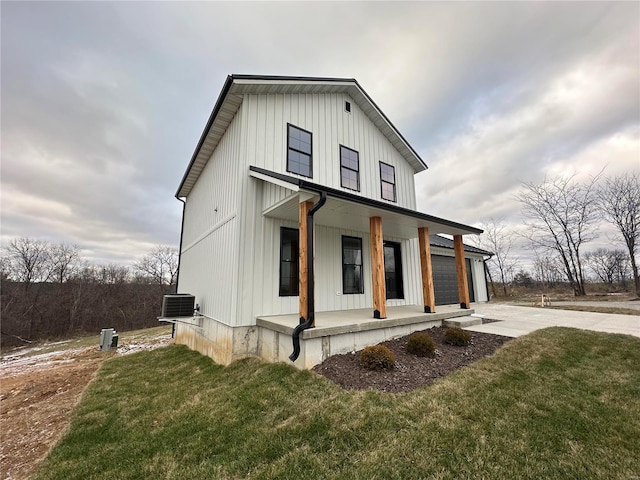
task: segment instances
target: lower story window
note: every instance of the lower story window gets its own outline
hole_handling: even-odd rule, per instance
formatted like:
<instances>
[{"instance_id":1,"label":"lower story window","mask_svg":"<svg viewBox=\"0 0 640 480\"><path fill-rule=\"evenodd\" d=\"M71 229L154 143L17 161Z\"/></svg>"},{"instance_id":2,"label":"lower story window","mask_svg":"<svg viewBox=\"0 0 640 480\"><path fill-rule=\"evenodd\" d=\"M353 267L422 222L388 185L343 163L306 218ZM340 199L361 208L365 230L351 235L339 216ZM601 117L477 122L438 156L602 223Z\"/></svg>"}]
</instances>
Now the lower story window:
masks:
<instances>
[{"instance_id":1,"label":"lower story window","mask_svg":"<svg viewBox=\"0 0 640 480\"><path fill-rule=\"evenodd\" d=\"M281 227L280 236L281 240L280 245L280 262L279 285L279 296L297 296L299 293L299 230L291 228Z\"/></svg>"},{"instance_id":2,"label":"lower story window","mask_svg":"<svg viewBox=\"0 0 640 480\"><path fill-rule=\"evenodd\" d=\"M344 294L360 294L364 293L364 289L362 261L362 239L356 237L342 236L342 259L343 291Z\"/></svg>"}]
</instances>

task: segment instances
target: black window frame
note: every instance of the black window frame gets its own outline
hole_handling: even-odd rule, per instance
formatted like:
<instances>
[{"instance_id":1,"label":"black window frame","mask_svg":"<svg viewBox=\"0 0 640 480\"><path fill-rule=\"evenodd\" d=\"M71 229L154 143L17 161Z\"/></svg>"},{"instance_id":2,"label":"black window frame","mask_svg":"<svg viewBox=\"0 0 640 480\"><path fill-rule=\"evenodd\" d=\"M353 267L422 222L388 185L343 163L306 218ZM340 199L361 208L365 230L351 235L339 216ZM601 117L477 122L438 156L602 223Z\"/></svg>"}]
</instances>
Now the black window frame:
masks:
<instances>
[{"instance_id":1,"label":"black window frame","mask_svg":"<svg viewBox=\"0 0 640 480\"><path fill-rule=\"evenodd\" d=\"M313 136L312 132L308 131L290 123L287 123L287 145L286 168L287 172L302 176L308 178L313 178ZM304 151L291 147L290 143L290 139L291 135L290 133L291 129L295 129L310 135L310 150L308 153ZM308 176L302 173L300 173L291 169L290 167L289 152L294 152L298 154L308 156L309 158L309 174Z\"/></svg>"},{"instance_id":2,"label":"black window frame","mask_svg":"<svg viewBox=\"0 0 640 480\"><path fill-rule=\"evenodd\" d=\"M392 202L397 203L396 179L395 172L395 168L394 166L381 161L379 163L379 168L381 187L381 199ZM393 183L388 181L383 178L383 165L392 169L393 173ZM387 198L385 197L384 188L384 184L393 186L393 199Z\"/></svg>"},{"instance_id":3,"label":"black window frame","mask_svg":"<svg viewBox=\"0 0 640 480\"><path fill-rule=\"evenodd\" d=\"M384 262L386 293L386 300L400 300L405 298L403 276L402 251L402 246L401 242L397 242L385 240L383 242ZM389 273L387 269L387 260L386 249L389 248L393 250L394 262L394 281L392 286ZM395 292L397 296L391 296L391 292Z\"/></svg>"},{"instance_id":4,"label":"black window frame","mask_svg":"<svg viewBox=\"0 0 640 480\"><path fill-rule=\"evenodd\" d=\"M299 296L299 230L300 229L288 227L280 227L280 248L279 271L279 276L278 280L279 292L279 297ZM284 246L284 232L292 233L295 232L295 237L297 240L297 251L295 257L297 257L295 261L293 259L289 260L283 260ZM283 290L283 270L282 268L283 262L295 265L296 277L298 281L294 282L294 291ZM291 280L292 276L289 274L289 285L291 286Z\"/></svg>"},{"instance_id":5,"label":"black window frame","mask_svg":"<svg viewBox=\"0 0 640 480\"><path fill-rule=\"evenodd\" d=\"M357 237L342 235L341 239L342 267L342 291L343 295L358 294L364 294L364 259L363 242L361 237ZM345 266L360 266L360 289L357 291L346 290L345 273ZM345 264L345 239L352 240L356 240L359 242L360 250L360 264L354 263Z\"/></svg>"},{"instance_id":6,"label":"black window frame","mask_svg":"<svg viewBox=\"0 0 640 480\"><path fill-rule=\"evenodd\" d=\"M340 161L340 169L341 187L349 190L354 191L360 192L359 157L359 152L343 145L340 145L339 153ZM342 155L343 149L355 153L357 156L357 170L354 170L348 166L343 165L343 157ZM344 185L343 174L343 169L345 169L356 173L357 185L357 189L354 189L348 186Z\"/></svg>"}]
</instances>

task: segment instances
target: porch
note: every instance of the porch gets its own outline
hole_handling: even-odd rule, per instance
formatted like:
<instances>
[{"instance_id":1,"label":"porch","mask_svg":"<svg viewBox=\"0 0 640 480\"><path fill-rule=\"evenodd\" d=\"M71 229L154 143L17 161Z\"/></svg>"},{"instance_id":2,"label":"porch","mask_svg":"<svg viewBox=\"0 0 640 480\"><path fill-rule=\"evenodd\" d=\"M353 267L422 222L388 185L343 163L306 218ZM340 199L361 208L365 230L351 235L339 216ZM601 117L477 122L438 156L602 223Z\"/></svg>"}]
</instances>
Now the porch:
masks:
<instances>
[{"instance_id":1,"label":"porch","mask_svg":"<svg viewBox=\"0 0 640 480\"><path fill-rule=\"evenodd\" d=\"M407 335L413 332L441 325L447 320L455 318L469 316L474 313L474 309L460 309L459 305L446 305L438 306L438 313L425 313L422 305L411 305L407 306L387 306L387 317L383 319L371 319L371 309L362 309L320 312L315 313L315 328L303 330L300 334L300 355L295 364L299 369L309 369L334 355L352 352L377 343ZM299 316L295 314L290 315L260 316L256 320L258 340L257 355L264 359L273 362L283 361L290 364L289 356L292 351L292 335L295 328L299 323Z\"/></svg>"}]
</instances>

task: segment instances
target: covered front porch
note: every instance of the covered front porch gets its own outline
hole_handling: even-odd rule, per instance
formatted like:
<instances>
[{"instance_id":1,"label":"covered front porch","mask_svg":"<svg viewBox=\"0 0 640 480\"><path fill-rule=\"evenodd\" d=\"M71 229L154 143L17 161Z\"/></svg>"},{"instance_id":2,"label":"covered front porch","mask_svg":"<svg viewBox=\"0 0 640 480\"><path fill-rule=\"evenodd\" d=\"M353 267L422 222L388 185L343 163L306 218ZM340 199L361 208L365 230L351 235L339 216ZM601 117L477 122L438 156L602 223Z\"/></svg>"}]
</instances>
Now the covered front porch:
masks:
<instances>
[{"instance_id":1,"label":"covered front porch","mask_svg":"<svg viewBox=\"0 0 640 480\"><path fill-rule=\"evenodd\" d=\"M474 313L474 309L460 309L459 305L439 305L437 313L425 313L422 305L388 306L386 319L371 319L371 309L361 309L320 312L315 313L316 327L300 331L300 353L295 365L301 369L309 369L321 363L332 355L343 354L359 350L367 346L407 335L413 332L439 326L449 320L469 316ZM292 349L291 336L301 320L298 315L257 316L258 356L272 362L288 362Z\"/></svg>"},{"instance_id":2,"label":"covered front porch","mask_svg":"<svg viewBox=\"0 0 640 480\"><path fill-rule=\"evenodd\" d=\"M464 250L463 235L482 233L479 229L398 206L395 202L385 202L252 166L249 175L264 183L262 214L266 217L298 223L299 241L297 246L298 268L298 314L280 315L273 317L256 316L258 326L267 341L260 343L267 348L258 354L271 361L290 360L302 368L309 368L331 355L356 350L368 345L434 326L444 319L471 314ZM348 291L338 290L336 295L352 295L360 301L366 297L370 302L368 309L355 308L338 312L322 311L316 313L316 297L332 295L337 289L316 288L315 259L318 251L314 231L316 225L320 227L349 230L356 236L343 237L341 266L343 287L350 281ZM456 279L459 302L458 306L436 307L429 236L438 232L453 236ZM412 256L413 262L399 261L390 268L385 260L385 241L390 238L396 245L399 258L402 250L398 242L407 241L405 253ZM411 283L412 297L398 293L401 288L387 290L387 282L400 268L406 270L407 283ZM368 269L371 278L370 289L365 293L362 271ZM406 302L403 306L388 304L388 299L399 299ZM344 237L354 240L355 244L345 248ZM363 246L362 238L368 238L368 245ZM300 354L305 360L296 362ZM292 355L283 355L283 349Z\"/></svg>"}]
</instances>

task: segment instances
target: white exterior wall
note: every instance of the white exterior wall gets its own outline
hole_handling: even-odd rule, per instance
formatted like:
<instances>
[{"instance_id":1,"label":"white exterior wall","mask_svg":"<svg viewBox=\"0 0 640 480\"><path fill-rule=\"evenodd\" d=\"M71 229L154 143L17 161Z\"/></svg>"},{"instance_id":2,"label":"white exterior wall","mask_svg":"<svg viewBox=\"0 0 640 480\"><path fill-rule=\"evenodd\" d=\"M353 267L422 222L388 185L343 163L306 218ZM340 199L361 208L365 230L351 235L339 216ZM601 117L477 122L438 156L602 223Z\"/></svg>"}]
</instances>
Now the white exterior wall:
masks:
<instances>
[{"instance_id":1,"label":"white exterior wall","mask_svg":"<svg viewBox=\"0 0 640 480\"><path fill-rule=\"evenodd\" d=\"M380 187L379 161L395 166L397 202L389 203L415 210L415 189L413 169L347 94L309 94L304 95L246 95L243 100L242 133L239 162L242 202L239 207L239 251L243 253L238 257L237 325L254 325L256 316L299 312L298 297L278 297L280 242L280 225L298 229L297 223L265 217L262 212L286 197L291 191L249 177L249 166L255 166L287 175L298 176L287 171L287 122L312 133L313 178L299 177L309 181L382 201ZM368 231L362 234L320 227L316 227L316 311L322 311L372 307L370 259ZM361 295L336 295L342 289L341 238L342 234L363 237L365 293ZM405 300L390 301L389 305L418 304L422 302L420 284L409 280L419 275L419 262L417 242L402 241ZM340 144L359 152L360 168L360 193L340 187ZM347 114L344 109L345 101L351 101L351 112Z\"/></svg>"},{"instance_id":2,"label":"white exterior wall","mask_svg":"<svg viewBox=\"0 0 640 480\"><path fill-rule=\"evenodd\" d=\"M242 107L245 113L247 167L252 165L287 175L298 176L287 171L287 122L312 133L313 178L299 177L316 183L385 202L381 197L379 161L395 166L397 202L388 202L411 210L416 208L414 170L347 94L308 94L303 95L246 95ZM340 144L359 152L360 168L360 192L342 188L340 177ZM345 112L345 101L351 102L351 113Z\"/></svg>"},{"instance_id":3,"label":"white exterior wall","mask_svg":"<svg viewBox=\"0 0 640 480\"><path fill-rule=\"evenodd\" d=\"M249 177L249 166L253 165L292 176L286 169L287 122L313 132L313 182L340 189L339 144L360 152L360 194L380 201L379 160L396 166L397 205L415 210L415 190L412 168L346 94L311 95L248 95L187 198L179 284L180 292L194 293L203 313L233 327L255 325L256 316L297 313L298 297L280 297L278 290L280 251L280 226L298 228L298 223L263 216L263 210L294 193L287 189ZM316 311L372 308L372 298L369 233L338 229L316 225ZM402 240L385 235L385 240L400 242L402 246L404 300L388 300L388 306L422 304L422 299L418 239ZM342 295L342 234L363 239L364 294ZM476 299L486 298L486 287L475 293ZM351 101L351 114L344 111L344 101ZM474 270L474 279L481 278Z\"/></svg>"},{"instance_id":4,"label":"white exterior wall","mask_svg":"<svg viewBox=\"0 0 640 480\"><path fill-rule=\"evenodd\" d=\"M237 315L235 296L238 278L237 269L239 254L239 211L241 188L239 161L241 138L241 118L242 114L240 109L209 160L186 200L182 244L180 274L178 286L181 293L192 293L204 314L230 326L236 325Z\"/></svg>"},{"instance_id":5,"label":"white exterior wall","mask_svg":"<svg viewBox=\"0 0 640 480\"><path fill-rule=\"evenodd\" d=\"M315 225L315 311L328 311L367 308L373 309L369 236L368 232L353 231ZM267 315L293 314L299 311L299 296L279 296L280 227L297 228L299 223L265 217L261 222L260 234L256 236L254 259L255 274L251 287L253 300L250 314L247 309L242 309L255 323L255 317ZM404 299L388 300L387 306L421 304L422 300L419 254L417 240L402 240L386 236L385 240L400 242L403 266ZM343 235L362 238L363 260L364 294L342 294L342 239Z\"/></svg>"},{"instance_id":6,"label":"white exterior wall","mask_svg":"<svg viewBox=\"0 0 640 480\"><path fill-rule=\"evenodd\" d=\"M487 302L489 299L488 294L483 260L481 256L474 256L466 253L471 260L471 265L473 277L473 281L475 292L475 302Z\"/></svg>"}]
</instances>

